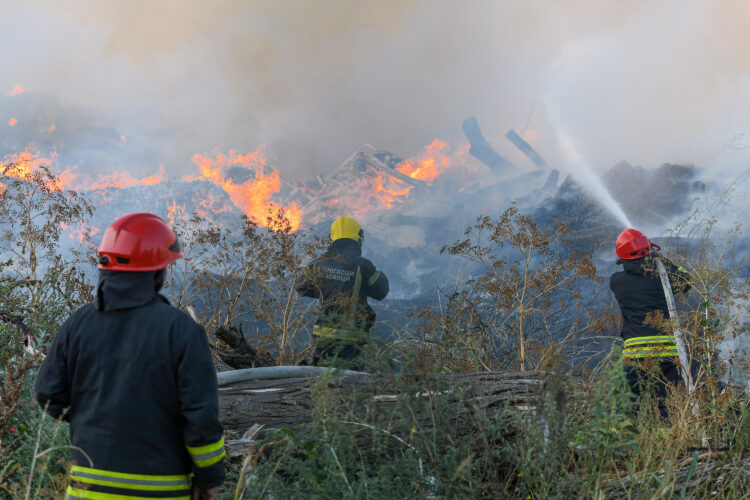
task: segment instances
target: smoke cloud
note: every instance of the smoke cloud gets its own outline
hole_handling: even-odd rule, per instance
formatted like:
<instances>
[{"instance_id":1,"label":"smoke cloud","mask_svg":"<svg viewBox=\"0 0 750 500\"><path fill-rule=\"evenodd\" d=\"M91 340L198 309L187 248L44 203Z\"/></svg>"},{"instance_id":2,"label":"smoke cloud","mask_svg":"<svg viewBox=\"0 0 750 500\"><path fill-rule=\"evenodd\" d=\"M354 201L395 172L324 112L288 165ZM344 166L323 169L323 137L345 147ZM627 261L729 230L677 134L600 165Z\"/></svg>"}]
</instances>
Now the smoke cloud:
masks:
<instances>
[{"instance_id":1,"label":"smoke cloud","mask_svg":"<svg viewBox=\"0 0 750 500\"><path fill-rule=\"evenodd\" d=\"M748 2L572 0L563 2L489 1L462 2L313 0L199 1L134 0L128 2L56 1L15 2L3 0L0 30L0 94L10 94L16 86L57 97L66 106L84 106L136 144L147 144L155 165L164 163L171 174L196 173L189 157L215 148L251 151L264 142L269 159L286 177L307 178L328 171L366 142L408 157L436 137L461 142L460 122L476 114L489 141L512 160L519 154L502 137L512 127L536 137L532 142L550 162L564 163L550 118L570 136L589 163L600 170L623 159L650 167L668 161L712 165L728 137L750 130L750 32L745 27L750 8Z\"/></svg>"}]
</instances>

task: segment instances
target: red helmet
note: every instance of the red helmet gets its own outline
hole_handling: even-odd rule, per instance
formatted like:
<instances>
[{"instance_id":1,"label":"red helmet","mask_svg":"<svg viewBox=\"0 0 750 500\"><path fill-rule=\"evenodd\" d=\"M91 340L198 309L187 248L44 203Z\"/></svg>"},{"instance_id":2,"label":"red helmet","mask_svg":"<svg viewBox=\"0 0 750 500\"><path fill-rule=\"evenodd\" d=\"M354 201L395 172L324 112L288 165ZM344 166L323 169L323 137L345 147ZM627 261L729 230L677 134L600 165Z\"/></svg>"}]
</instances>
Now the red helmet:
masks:
<instances>
[{"instance_id":1,"label":"red helmet","mask_svg":"<svg viewBox=\"0 0 750 500\"><path fill-rule=\"evenodd\" d=\"M636 259L651 253L651 247L654 246L643 233L635 229L630 228L622 231L618 237L616 243L616 253L621 259L626 260Z\"/></svg>"},{"instance_id":2,"label":"red helmet","mask_svg":"<svg viewBox=\"0 0 750 500\"><path fill-rule=\"evenodd\" d=\"M162 269L172 262L183 256L175 234L163 219L153 214L147 213L134 213L123 217L117 220L107 228L98 251L101 257L99 261L99 269L123 271L153 271Z\"/></svg>"}]
</instances>

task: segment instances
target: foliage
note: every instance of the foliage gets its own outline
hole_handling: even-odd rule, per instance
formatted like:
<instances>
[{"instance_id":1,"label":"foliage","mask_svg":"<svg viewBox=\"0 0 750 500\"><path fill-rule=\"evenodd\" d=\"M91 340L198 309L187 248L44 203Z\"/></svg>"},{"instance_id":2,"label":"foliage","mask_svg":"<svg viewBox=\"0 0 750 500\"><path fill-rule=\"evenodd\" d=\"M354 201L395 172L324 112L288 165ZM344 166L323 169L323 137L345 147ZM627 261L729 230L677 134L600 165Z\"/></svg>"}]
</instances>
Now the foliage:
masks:
<instances>
[{"instance_id":1,"label":"foliage","mask_svg":"<svg viewBox=\"0 0 750 500\"><path fill-rule=\"evenodd\" d=\"M74 265L87 262L86 253L91 231L84 224L93 213L90 204L76 192L61 190L53 173L44 165L35 165L32 170L26 162L0 164L0 173L4 176L2 184L4 188L0 194L0 270L3 274L10 300L15 296L29 297L24 306L28 315L35 316L45 308L52 297L59 297L61 293L68 296L69 310L90 294L91 288L84 283L82 271ZM78 224L83 251L73 252L73 261L63 260L59 253L60 239L63 230Z\"/></svg>"},{"instance_id":2,"label":"foliage","mask_svg":"<svg viewBox=\"0 0 750 500\"><path fill-rule=\"evenodd\" d=\"M587 313L582 306L582 291L585 281L598 279L591 257L569 249L562 251L568 237L573 235L570 227L558 220L549 228L540 228L530 216L519 214L516 206L511 206L497 219L479 217L474 225L466 229L464 239L443 248L443 252L467 259L478 267L478 275L467 280L463 286L448 296L445 308L437 313L425 306L414 314L422 321L421 337L424 355L434 357L436 352L444 352L448 358L426 361L451 368L494 369L502 367L538 368L551 363L565 345L588 331ZM442 350L441 346L449 346L449 350Z\"/></svg>"},{"instance_id":3,"label":"foliage","mask_svg":"<svg viewBox=\"0 0 750 500\"><path fill-rule=\"evenodd\" d=\"M64 481L68 439L66 426L47 419L32 397L32 385L42 354L38 349L48 344L64 319L72 312L90 299L92 288L85 278L85 269L90 260L86 253L89 234L85 224L92 212L89 203L77 193L59 189L57 179L46 166L11 163L0 165L3 188L0 193L0 490L5 496L30 498L49 497L59 494ZM83 251L74 251L71 259L60 256L60 240L64 230L78 225L83 245Z\"/></svg>"},{"instance_id":4,"label":"foliage","mask_svg":"<svg viewBox=\"0 0 750 500\"><path fill-rule=\"evenodd\" d=\"M622 357L614 356L583 378L555 375L568 395L567 409L559 406L549 394L536 418L526 417L510 408L489 417L468 398L451 405L444 396L450 389L437 377L414 373L388 378L387 393L400 395L388 410L387 420L373 418L376 408L363 397L335 395L324 384L314 394L316 412L314 422L302 430L269 431L251 450L238 498L262 498L266 495L287 498L646 498L742 495L750 494L750 477L742 470L750 438L749 411L736 393L712 402L735 419L730 427L705 419L693 420L690 412L680 412L679 387L669 403L673 418L669 424L661 422L654 404L645 401L637 412L623 374ZM702 448L699 436L713 426L725 426L726 436L711 443L713 448ZM730 452L718 453L722 446L729 446ZM459 408L474 410L459 414Z\"/></svg>"},{"instance_id":5,"label":"foliage","mask_svg":"<svg viewBox=\"0 0 750 500\"><path fill-rule=\"evenodd\" d=\"M176 307L185 308L191 306L207 315L201 321L209 331L220 326L245 324L256 330L253 334L254 342L259 349L273 353L279 364L294 364L301 359L300 347L303 343L302 334L310 323L301 299L296 293L293 286L304 262L320 250L320 241L304 241L298 233L293 233L282 211L269 212L266 225L275 229L270 231L243 215L238 228L225 227L196 215L188 221L182 221L176 225L176 230L185 250L185 258L172 269L170 284L167 289Z\"/></svg>"}]
</instances>

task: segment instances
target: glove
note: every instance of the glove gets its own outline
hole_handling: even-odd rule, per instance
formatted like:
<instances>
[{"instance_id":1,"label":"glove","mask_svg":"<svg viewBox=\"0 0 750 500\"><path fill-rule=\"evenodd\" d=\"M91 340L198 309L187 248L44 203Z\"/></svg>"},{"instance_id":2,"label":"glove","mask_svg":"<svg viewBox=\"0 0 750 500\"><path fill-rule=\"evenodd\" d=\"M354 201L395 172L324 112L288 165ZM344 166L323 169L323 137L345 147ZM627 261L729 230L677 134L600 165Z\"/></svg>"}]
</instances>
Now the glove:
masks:
<instances>
[{"instance_id":1,"label":"glove","mask_svg":"<svg viewBox=\"0 0 750 500\"><path fill-rule=\"evenodd\" d=\"M193 493L192 500L218 500L219 486L216 486L211 488L207 489L196 488Z\"/></svg>"}]
</instances>

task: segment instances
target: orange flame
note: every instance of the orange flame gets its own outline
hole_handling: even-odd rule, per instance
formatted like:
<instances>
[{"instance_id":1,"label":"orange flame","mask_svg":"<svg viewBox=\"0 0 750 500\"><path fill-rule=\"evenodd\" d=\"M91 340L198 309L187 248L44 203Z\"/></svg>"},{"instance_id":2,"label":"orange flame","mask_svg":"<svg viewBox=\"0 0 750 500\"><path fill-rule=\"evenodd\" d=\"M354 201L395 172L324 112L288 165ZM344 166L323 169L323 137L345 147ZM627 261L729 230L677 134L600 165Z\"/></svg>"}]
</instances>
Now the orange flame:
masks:
<instances>
[{"instance_id":1,"label":"orange flame","mask_svg":"<svg viewBox=\"0 0 750 500\"><path fill-rule=\"evenodd\" d=\"M29 181L32 177L34 172L42 165L50 166L55 158L55 155L51 155L51 159L43 157L37 150L27 148L26 150L20 153L16 154L7 155L4 163L0 163L0 174L10 177ZM67 169L58 175L56 180L50 180L46 187L52 191L62 191L65 187L75 176L72 172Z\"/></svg>"},{"instance_id":2,"label":"orange flame","mask_svg":"<svg viewBox=\"0 0 750 500\"><path fill-rule=\"evenodd\" d=\"M52 132L56 130L56 128L55 124L51 124L47 129L48 132Z\"/></svg>"},{"instance_id":3,"label":"orange flame","mask_svg":"<svg viewBox=\"0 0 750 500\"><path fill-rule=\"evenodd\" d=\"M396 185L405 186L401 189L393 189L395 188L385 186L383 177L376 177L371 181L376 195L387 209L391 209L395 203L402 203L414 186L405 185L404 181L389 175L385 177L390 186Z\"/></svg>"},{"instance_id":4,"label":"orange flame","mask_svg":"<svg viewBox=\"0 0 750 500\"><path fill-rule=\"evenodd\" d=\"M19 85L16 85L12 91L11 90L10 96L15 96L20 94L23 92L23 88Z\"/></svg>"},{"instance_id":5,"label":"orange flame","mask_svg":"<svg viewBox=\"0 0 750 500\"><path fill-rule=\"evenodd\" d=\"M16 125L17 124L17 120L16 119L12 117L9 121L8 123L11 127Z\"/></svg>"},{"instance_id":6,"label":"orange flame","mask_svg":"<svg viewBox=\"0 0 750 500\"><path fill-rule=\"evenodd\" d=\"M415 179L424 181L431 185L437 176L450 167L452 163L451 159L447 154L449 149L448 144L438 139L436 139L415 157L410 159L405 160L396 167L398 171Z\"/></svg>"},{"instance_id":7,"label":"orange flame","mask_svg":"<svg viewBox=\"0 0 750 500\"><path fill-rule=\"evenodd\" d=\"M93 228L89 231L88 235L89 239L101 232L100 231L100 228ZM78 238L79 242L83 243L85 241L84 234L86 234L82 232L82 233Z\"/></svg>"},{"instance_id":8,"label":"orange flame","mask_svg":"<svg viewBox=\"0 0 750 500\"><path fill-rule=\"evenodd\" d=\"M71 189L83 191L110 188L121 188L140 185L152 185L160 183L166 179L164 166L160 166L158 174L142 178L135 178L128 172L117 171L110 175L101 176L92 182L78 179L74 171L68 168L61 171L54 166L57 155L53 153L49 158L43 156L32 145L23 152L6 156L4 163L0 163L0 174L29 181L33 173L41 164L51 167L56 177L55 181L50 181L47 187L51 190L56 191Z\"/></svg>"},{"instance_id":9,"label":"orange flame","mask_svg":"<svg viewBox=\"0 0 750 500\"><path fill-rule=\"evenodd\" d=\"M108 188L122 188L139 185L151 185L158 184L166 179L164 170L164 166L160 166L158 174L140 179L133 178L128 172L124 172L118 171L108 176L100 177L94 182L88 185L78 187L78 189L92 190Z\"/></svg>"},{"instance_id":10,"label":"orange flame","mask_svg":"<svg viewBox=\"0 0 750 500\"><path fill-rule=\"evenodd\" d=\"M96 248L94 244L91 242L91 238L100 232L100 228L88 228L81 224L76 224L72 225L65 222L60 222L59 225L62 230L66 232L69 238L77 240L80 244L88 243Z\"/></svg>"},{"instance_id":11,"label":"orange flame","mask_svg":"<svg viewBox=\"0 0 750 500\"><path fill-rule=\"evenodd\" d=\"M167 217L169 221L171 226L175 226L175 221L177 217L184 218L185 214L185 207L181 205L177 205L176 200L173 200L171 204L166 207L168 212Z\"/></svg>"},{"instance_id":12,"label":"orange flame","mask_svg":"<svg viewBox=\"0 0 750 500\"><path fill-rule=\"evenodd\" d=\"M268 212L276 212L281 208L271 200L271 196L280 191L281 183L278 172L272 169L271 173L265 174L265 167L266 162L262 145L256 151L242 155L231 149L228 156L220 153L216 155L215 159L198 154L193 155L193 162L200 168L201 176L186 178L187 182L201 179L206 180L221 187L227 193L234 204L239 208L251 219L262 226L273 225L267 223ZM292 231L298 230L301 222L302 209L293 203L287 207L282 208L283 215L288 221ZM241 166L246 168L254 174L248 179L241 183L236 183L225 175L222 169L233 166Z\"/></svg>"},{"instance_id":13,"label":"orange flame","mask_svg":"<svg viewBox=\"0 0 750 500\"><path fill-rule=\"evenodd\" d=\"M205 217L208 214L209 210L214 214L218 214L224 212L228 210L227 206L223 204L217 208L216 205L217 203L212 193L207 193L207 198L200 201L198 206L206 209L207 210L198 209L197 212L201 217Z\"/></svg>"}]
</instances>

